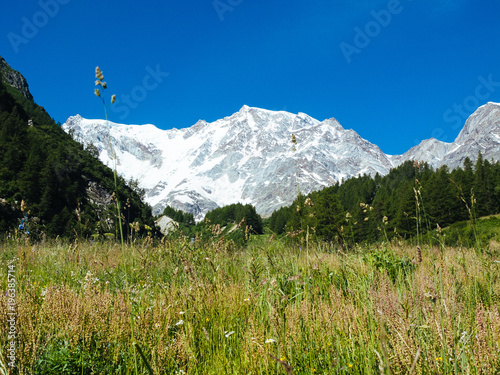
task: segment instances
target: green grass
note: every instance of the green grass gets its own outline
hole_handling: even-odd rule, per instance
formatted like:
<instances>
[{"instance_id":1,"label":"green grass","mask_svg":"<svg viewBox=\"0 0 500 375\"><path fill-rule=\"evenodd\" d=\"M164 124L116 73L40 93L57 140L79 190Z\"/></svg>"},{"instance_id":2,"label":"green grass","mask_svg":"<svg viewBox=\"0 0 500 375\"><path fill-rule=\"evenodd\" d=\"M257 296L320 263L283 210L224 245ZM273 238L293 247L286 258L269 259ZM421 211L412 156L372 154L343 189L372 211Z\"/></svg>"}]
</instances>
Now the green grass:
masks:
<instances>
[{"instance_id":1,"label":"green grass","mask_svg":"<svg viewBox=\"0 0 500 375\"><path fill-rule=\"evenodd\" d=\"M470 221L463 221L455 223L446 228L443 229L443 239L446 244L450 246L457 246L474 247L500 249L500 215L493 215L479 218L473 226Z\"/></svg>"},{"instance_id":2,"label":"green grass","mask_svg":"<svg viewBox=\"0 0 500 375\"><path fill-rule=\"evenodd\" d=\"M499 371L500 361L499 263L495 251L481 252L464 248L422 248L422 263L416 263L416 249L399 243L381 244L345 253L330 245L309 243L307 248L262 236L253 238L244 250L222 240L207 244L182 240L166 242L154 246L149 243L122 246L113 242L81 243L52 242L33 244L17 241L3 243L0 254L0 314L7 317L7 263L16 258L17 346L18 374L286 374L287 370L294 374L491 374ZM4 363L8 344L7 330L2 329L0 339Z\"/></svg>"}]
</instances>

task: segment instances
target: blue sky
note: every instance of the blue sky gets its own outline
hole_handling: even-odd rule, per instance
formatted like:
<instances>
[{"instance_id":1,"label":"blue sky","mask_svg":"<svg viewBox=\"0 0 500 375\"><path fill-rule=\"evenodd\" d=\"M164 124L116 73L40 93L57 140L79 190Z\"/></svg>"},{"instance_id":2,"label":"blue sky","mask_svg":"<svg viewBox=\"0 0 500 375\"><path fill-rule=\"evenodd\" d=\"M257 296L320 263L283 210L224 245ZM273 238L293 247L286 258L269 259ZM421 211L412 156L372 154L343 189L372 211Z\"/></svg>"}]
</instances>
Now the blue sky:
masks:
<instances>
[{"instance_id":1,"label":"blue sky","mask_svg":"<svg viewBox=\"0 0 500 375\"><path fill-rule=\"evenodd\" d=\"M500 102L500 2L496 0L383 0L156 0L144 1L45 0L37 1L19 0L2 6L0 14L0 53L13 68L23 73L37 102L62 124L71 115L79 114L87 118L103 118L103 108L93 94L95 65L100 65L108 85L108 94L117 94L118 102L109 115L110 121L134 124L152 123L163 129L189 127L199 119L211 121L230 115L246 105L295 113L304 112L319 120L334 117L345 127L354 130L389 154L403 153L420 141L432 137L452 142L475 107L490 101Z\"/></svg>"}]
</instances>

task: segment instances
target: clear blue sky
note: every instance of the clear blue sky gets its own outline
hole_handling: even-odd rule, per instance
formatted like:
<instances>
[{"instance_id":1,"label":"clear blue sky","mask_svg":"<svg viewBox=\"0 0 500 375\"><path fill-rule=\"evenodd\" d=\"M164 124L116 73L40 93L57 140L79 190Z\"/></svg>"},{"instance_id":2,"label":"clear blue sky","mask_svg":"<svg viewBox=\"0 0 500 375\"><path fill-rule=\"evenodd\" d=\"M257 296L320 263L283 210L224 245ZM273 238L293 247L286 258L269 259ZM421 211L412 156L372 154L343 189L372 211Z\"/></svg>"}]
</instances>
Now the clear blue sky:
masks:
<instances>
[{"instance_id":1,"label":"clear blue sky","mask_svg":"<svg viewBox=\"0 0 500 375\"><path fill-rule=\"evenodd\" d=\"M234 113L244 104L274 110L306 113L320 120L334 116L346 128L352 128L364 138L380 146L384 152L392 154L403 153L420 140L433 137L446 141L453 141L474 107L490 101L500 102L500 2L496 0L372 0L150 0L142 2L127 0L45 0L37 1L20 0L2 4L0 15L0 53L12 67L25 75L35 98L61 124L71 115L79 114L87 118L103 118L103 108L93 94L95 65L99 65L104 72L109 94L115 93L120 101L109 116L111 121L135 124L152 123L163 129L189 127L199 119L212 121Z\"/></svg>"}]
</instances>

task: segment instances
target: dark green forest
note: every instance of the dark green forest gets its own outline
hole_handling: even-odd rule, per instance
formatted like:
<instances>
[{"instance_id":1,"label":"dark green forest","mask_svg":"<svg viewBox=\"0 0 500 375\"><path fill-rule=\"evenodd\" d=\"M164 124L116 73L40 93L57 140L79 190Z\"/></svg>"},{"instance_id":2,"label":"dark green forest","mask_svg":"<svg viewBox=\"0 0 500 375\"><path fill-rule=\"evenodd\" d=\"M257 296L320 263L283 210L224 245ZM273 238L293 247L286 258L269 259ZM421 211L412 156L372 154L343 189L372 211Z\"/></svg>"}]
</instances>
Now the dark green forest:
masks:
<instances>
[{"instance_id":1,"label":"dark green forest","mask_svg":"<svg viewBox=\"0 0 500 375\"><path fill-rule=\"evenodd\" d=\"M17 89L4 84L0 78L0 235L15 233L24 218L21 229L22 233L29 231L31 237L55 236L91 238L106 234L116 234L118 229L117 221L116 198L121 202L124 233L130 233L130 223L139 223L140 231L144 233L144 224L154 228L154 223L150 207L143 203L139 194L127 185L123 179L118 176L116 192L113 171L104 165L92 154L91 150L86 150L61 129L42 107L24 97ZM91 200L88 193L90 185L107 204L103 204L95 197Z\"/></svg>"},{"instance_id":2,"label":"dark green forest","mask_svg":"<svg viewBox=\"0 0 500 375\"><path fill-rule=\"evenodd\" d=\"M193 214L189 213L185 213L185 212L181 210L177 210L169 206L168 206L163 210L163 215L167 216L176 221L179 225L183 225L187 227L194 225L195 225L195 222Z\"/></svg>"},{"instance_id":3,"label":"dark green forest","mask_svg":"<svg viewBox=\"0 0 500 375\"><path fill-rule=\"evenodd\" d=\"M306 196L300 195L291 206L282 208L274 212L268 222L270 230L277 234L286 234L290 237L303 238L307 235L324 240L345 243L372 242L397 236L405 239L441 229L454 223L468 220L472 222L482 216L500 213L500 162L489 162L479 154L476 163L472 163L469 157L464 159L463 167L450 171L446 165L434 171L428 164L409 161L390 171L388 175L371 177L366 175L351 179Z\"/></svg>"},{"instance_id":4,"label":"dark green forest","mask_svg":"<svg viewBox=\"0 0 500 375\"><path fill-rule=\"evenodd\" d=\"M164 210L163 214L175 220L179 225L179 230L172 234L173 237L183 236L203 238L209 238L215 235L220 235L234 242L239 245L244 245L252 235L259 235L264 233L263 223L262 219L253 206L248 204L244 205L239 203L217 208L207 213L203 221L197 224L195 224L192 214L183 213L168 206Z\"/></svg>"}]
</instances>

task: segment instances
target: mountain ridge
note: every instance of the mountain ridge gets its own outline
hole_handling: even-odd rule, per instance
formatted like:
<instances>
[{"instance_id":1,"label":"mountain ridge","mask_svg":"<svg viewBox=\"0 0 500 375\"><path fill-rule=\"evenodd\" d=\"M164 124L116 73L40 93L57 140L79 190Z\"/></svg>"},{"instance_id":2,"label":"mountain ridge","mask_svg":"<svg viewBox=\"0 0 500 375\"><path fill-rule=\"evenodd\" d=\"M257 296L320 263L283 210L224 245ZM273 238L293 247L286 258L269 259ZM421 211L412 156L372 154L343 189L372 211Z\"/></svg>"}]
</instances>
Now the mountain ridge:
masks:
<instances>
[{"instance_id":1,"label":"mountain ridge","mask_svg":"<svg viewBox=\"0 0 500 375\"><path fill-rule=\"evenodd\" d=\"M298 191L308 193L359 175L387 174L390 170L407 160L425 161L436 168L446 163L451 168L461 166L466 155L474 160L480 150L485 157L500 160L500 104L490 102L481 107L471 116L455 141L449 144L435 139L425 140L402 155L387 155L376 145L363 138L352 129L345 129L334 117L321 121L301 112L295 114L284 111L274 111L243 105L239 111L210 123L201 119L189 128L162 130L153 125L125 125L96 120L87 120L78 115L70 117L63 126L64 131L72 132L78 141L96 146L101 160L108 165L113 164L113 153L108 147L110 142L117 155L117 169L125 178L137 180L146 193L146 201L153 206L153 213L160 214L166 205L192 213L197 220L203 219L205 213L217 207L237 202L254 205L261 216L266 216L279 208L292 202ZM293 152L291 138L292 133L296 135L297 145Z\"/></svg>"}]
</instances>

